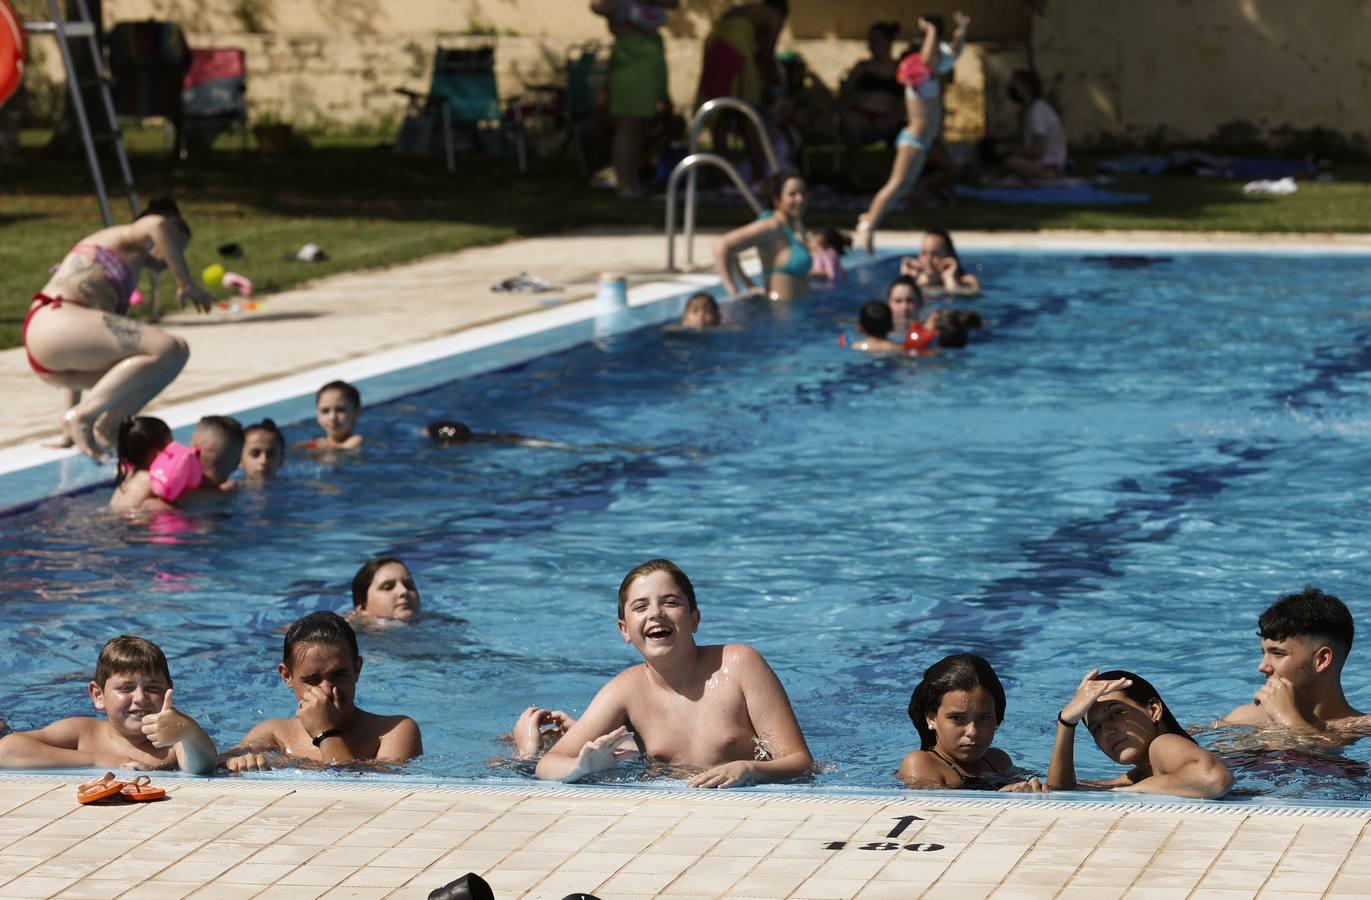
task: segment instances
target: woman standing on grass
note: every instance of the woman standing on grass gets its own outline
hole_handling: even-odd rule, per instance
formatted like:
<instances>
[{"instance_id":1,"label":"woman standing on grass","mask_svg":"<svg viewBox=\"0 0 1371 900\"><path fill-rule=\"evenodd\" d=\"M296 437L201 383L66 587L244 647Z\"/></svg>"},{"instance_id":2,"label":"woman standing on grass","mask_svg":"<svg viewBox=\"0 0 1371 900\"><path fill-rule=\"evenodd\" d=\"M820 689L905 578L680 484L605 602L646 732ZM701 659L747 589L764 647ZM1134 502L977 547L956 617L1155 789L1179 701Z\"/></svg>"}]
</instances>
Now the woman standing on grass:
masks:
<instances>
[{"instance_id":1,"label":"woman standing on grass","mask_svg":"<svg viewBox=\"0 0 1371 900\"><path fill-rule=\"evenodd\" d=\"M172 270L182 307L189 300L204 313L211 309L211 296L191 275L183 254L192 234L174 201L159 197L132 224L104 228L84 238L71 249L43 288L34 297L23 324L22 338L31 368L45 383L68 390L79 399L62 415L61 426L67 440L96 460L113 444L121 420L138 412L179 374L190 354L185 340L127 318L131 297L142 269Z\"/></svg>"}]
</instances>

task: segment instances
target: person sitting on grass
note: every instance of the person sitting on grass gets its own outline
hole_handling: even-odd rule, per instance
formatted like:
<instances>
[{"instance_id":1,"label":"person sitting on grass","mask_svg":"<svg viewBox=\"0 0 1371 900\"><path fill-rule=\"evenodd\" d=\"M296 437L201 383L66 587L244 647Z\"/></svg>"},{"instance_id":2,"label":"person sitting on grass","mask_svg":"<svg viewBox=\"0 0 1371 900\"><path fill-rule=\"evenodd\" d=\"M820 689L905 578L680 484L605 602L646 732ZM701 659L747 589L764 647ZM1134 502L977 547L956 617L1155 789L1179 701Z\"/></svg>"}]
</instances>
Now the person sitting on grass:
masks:
<instances>
[{"instance_id":1,"label":"person sitting on grass","mask_svg":"<svg viewBox=\"0 0 1371 900\"><path fill-rule=\"evenodd\" d=\"M1224 723L1256 726L1311 733L1340 730L1350 725L1365 731L1365 715L1351 706L1344 694L1340 677L1354 638L1354 622L1346 605L1337 597L1308 586L1303 591L1283 596L1262 613L1258 621L1262 655L1258 671L1267 680L1253 695L1253 702L1236 708L1224 717Z\"/></svg>"},{"instance_id":2,"label":"person sitting on grass","mask_svg":"<svg viewBox=\"0 0 1371 900\"><path fill-rule=\"evenodd\" d=\"M0 768L16 769L93 767L144 770L176 768L199 775L213 771L217 760L214 743L197 723L174 705L171 676L165 655L155 644L142 638L124 635L111 639L101 648L94 677L86 687L95 709L106 718L82 716L65 718L38 730L12 733L0 738Z\"/></svg>"},{"instance_id":3,"label":"person sitting on grass","mask_svg":"<svg viewBox=\"0 0 1371 900\"><path fill-rule=\"evenodd\" d=\"M223 755L222 764L231 772L271 769L269 753L280 753L293 760L337 766L361 762L401 764L423 753L420 729L413 719L403 715L382 716L355 706L355 694L363 662L353 629L336 613L320 611L302 617L290 626L284 638L283 661L276 666L281 679L293 691L298 706L293 717L260 722L233 748Z\"/></svg>"},{"instance_id":4,"label":"person sitting on grass","mask_svg":"<svg viewBox=\"0 0 1371 900\"><path fill-rule=\"evenodd\" d=\"M1215 755L1199 746L1175 718L1153 686L1142 677L1120 670L1101 673L1094 669L1083 678L1075 693L1059 714L1055 741L1048 772L1048 790L1072 790L1084 788L1150 793L1207 799L1220 798L1233 787L1233 775ZM1074 766L1074 744L1077 726L1084 721L1097 746L1114 762L1131 767L1129 771L1111 780L1078 782Z\"/></svg>"},{"instance_id":5,"label":"person sitting on grass","mask_svg":"<svg viewBox=\"0 0 1371 900\"><path fill-rule=\"evenodd\" d=\"M316 420L324 432L323 436L309 440L298 445L302 449L318 451L349 450L362 447L363 437L353 431L362 408L360 393L356 387L344 381L333 381L320 388L316 395Z\"/></svg>"},{"instance_id":6,"label":"person sitting on grass","mask_svg":"<svg viewBox=\"0 0 1371 900\"><path fill-rule=\"evenodd\" d=\"M689 787L720 788L798 778L811 773L814 764L782 684L760 654L745 644L699 646L693 638L701 620L692 583L681 569L666 559L653 559L631 570L618 588L619 629L624 641L633 645L645 662L622 671L600 690L580 719L540 760L535 774L541 779L571 782L614 767L622 760L642 752L664 764L696 771L687 783Z\"/></svg>"}]
</instances>

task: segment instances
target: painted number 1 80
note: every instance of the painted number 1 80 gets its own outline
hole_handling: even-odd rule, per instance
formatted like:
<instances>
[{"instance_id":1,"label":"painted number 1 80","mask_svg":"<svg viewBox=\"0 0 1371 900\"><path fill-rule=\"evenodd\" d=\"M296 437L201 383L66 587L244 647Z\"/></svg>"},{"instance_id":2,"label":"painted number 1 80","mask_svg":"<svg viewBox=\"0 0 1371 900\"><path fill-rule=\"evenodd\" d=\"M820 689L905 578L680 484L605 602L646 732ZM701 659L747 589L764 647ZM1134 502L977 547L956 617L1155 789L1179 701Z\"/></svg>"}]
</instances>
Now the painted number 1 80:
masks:
<instances>
[{"instance_id":1,"label":"painted number 1 80","mask_svg":"<svg viewBox=\"0 0 1371 900\"><path fill-rule=\"evenodd\" d=\"M884 841L873 841L855 845L855 849L870 851L891 851L902 849L918 852L929 852L943 849L944 845L933 843L919 843L903 844L890 840ZM917 816L908 815L897 818L895 827L888 833L887 838L897 838L915 821L922 820ZM854 845L852 841L835 841L825 844L824 849L833 850L842 850Z\"/></svg>"}]
</instances>

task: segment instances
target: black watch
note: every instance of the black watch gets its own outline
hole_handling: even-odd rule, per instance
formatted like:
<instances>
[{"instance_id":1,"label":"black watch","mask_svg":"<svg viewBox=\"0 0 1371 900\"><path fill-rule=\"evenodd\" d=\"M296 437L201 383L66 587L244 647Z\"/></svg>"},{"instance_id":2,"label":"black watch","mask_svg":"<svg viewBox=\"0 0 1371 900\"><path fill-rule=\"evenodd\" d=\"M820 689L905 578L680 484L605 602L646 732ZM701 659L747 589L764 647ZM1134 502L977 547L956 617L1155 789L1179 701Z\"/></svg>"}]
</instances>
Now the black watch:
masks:
<instances>
[{"instance_id":1,"label":"black watch","mask_svg":"<svg viewBox=\"0 0 1371 900\"><path fill-rule=\"evenodd\" d=\"M331 728L325 730L312 738L312 743L316 748L320 747L323 741L331 737L337 737L342 735L342 730L335 728Z\"/></svg>"}]
</instances>

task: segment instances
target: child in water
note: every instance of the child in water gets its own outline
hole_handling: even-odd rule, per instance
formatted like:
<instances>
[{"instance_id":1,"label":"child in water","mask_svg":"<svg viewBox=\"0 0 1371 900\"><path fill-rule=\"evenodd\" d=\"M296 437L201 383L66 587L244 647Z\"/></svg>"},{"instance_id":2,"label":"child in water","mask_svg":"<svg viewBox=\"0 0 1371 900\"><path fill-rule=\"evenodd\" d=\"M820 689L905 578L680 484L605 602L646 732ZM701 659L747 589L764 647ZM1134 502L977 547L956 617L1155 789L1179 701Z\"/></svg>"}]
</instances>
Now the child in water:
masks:
<instances>
[{"instance_id":1,"label":"child in water","mask_svg":"<svg viewBox=\"0 0 1371 900\"><path fill-rule=\"evenodd\" d=\"M698 292L690 297L679 325L681 329L700 330L716 327L720 324L721 318L718 304L712 296L703 292Z\"/></svg>"},{"instance_id":2,"label":"child in water","mask_svg":"<svg viewBox=\"0 0 1371 900\"><path fill-rule=\"evenodd\" d=\"M871 301L862 306L859 316L859 328L863 336L851 344L852 349L872 353L895 353L904 352L902 347L888 339L893 327L893 317L890 307L882 301Z\"/></svg>"},{"instance_id":3,"label":"child in water","mask_svg":"<svg viewBox=\"0 0 1371 900\"><path fill-rule=\"evenodd\" d=\"M811 233L810 244L813 261L810 275L825 278L832 282L842 281L845 273L840 261L842 256L846 255L852 244L851 239L837 228L827 227Z\"/></svg>"},{"instance_id":4,"label":"child in water","mask_svg":"<svg viewBox=\"0 0 1371 900\"><path fill-rule=\"evenodd\" d=\"M299 445L302 449L315 450L347 450L359 448L363 443L363 437L353 432L361 410L360 393L356 387L344 381L333 381L320 388L316 395L316 420L325 433L322 437L312 439Z\"/></svg>"},{"instance_id":5,"label":"child in water","mask_svg":"<svg viewBox=\"0 0 1371 900\"><path fill-rule=\"evenodd\" d=\"M197 451L202 470L202 478L197 488L187 495L202 498L233 490L236 486L228 480L239 465L243 455L245 435L242 425L233 417L212 415L201 418L190 439L190 447Z\"/></svg>"},{"instance_id":6,"label":"child in water","mask_svg":"<svg viewBox=\"0 0 1371 900\"><path fill-rule=\"evenodd\" d=\"M172 432L163 420L148 416L126 418L120 425L116 442L117 453L115 489L108 505L117 512L129 512L141 509L145 504L164 505L154 494L149 469L162 451L173 442Z\"/></svg>"},{"instance_id":7,"label":"child in water","mask_svg":"<svg viewBox=\"0 0 1371 900\"><path fill-rule=\"evenodd\" d=\"M261 481L275 479L284 461L285 449L285 438L273 419L267 418L245 429L243 449L240 462L247 481Z\"/></svg>"},{"instance_id":8,"label":"child in water","mask_svg":"<svg viewBox=\"0 0 1371 900\"><path fill-rule=\"evenodd\" d=\"M197 723L174 706L172 684L166 657L154 643L134 636L119 636L107 642L101 649L94 677L86 687L94 707L105 719L87 716L69 717L35 731L11 733L0 739L0 768L77 768L81 767L151 769L174 768L205 775L215 768L216 752L213 742Z\"/></svg>"},{"instance_id":9,"label":"child in water","mask_svg":"<svg viewBox=\"0 0 1371 900\"><path fill-rule=\"evenodd\" d=\"M293 692L298 705L294 717L268 720L256 725L222 760L229 772L270 769L267 753L279 752L292 759L336 766L360 762L403 763L423 753L421 733L415 720L403 715L384 716L368 712L355 705L355 694L363 662L352 627L335 613L324 611L309 614L292 624L285 636L282 662L277 667L282 680Z\"/></svg>"},{"instance_id":10,"label":"child in water","mask_svg":"<svg viewBox=\"0 0 1371 900\"><path fill-rule=\"evenodd\" d=\"M987 790L1030 792L1043 790L1036 776L1026 782L1013 773L1013 764L1007 753L992 746L995 732L1004 719L1006 700L1002 685L988 661L974 654L958 654L946 657L929 667L912 695L907 711L920 737L921 748L911 752L902 761L897 777L912 788Z\"/></svg>"},{"instance_id":11,"label":"child in water","mask_svg":"<svg viewBox=\"0 0 1371 900\"><path fill-rule=\"evenodd\" d=\"M1225 795L1233 785L1233 775L1215 755L1200 747L1175 718L1153 686L1140 676L1120 670L1101 673L1094 669L1083 678L1077 690L1058 715L1058 726L1048 774L1048 790L1074 790L1082 787L1214 799ZM1077 782L1074 766L1074 741L1078 724L1084 722L1099 748L1116 763L1132 767L1127 773L1107 781Z\"/></svg>"},{"instance_id":12,"label":"child in water","mask_svg":"<svg viewBox=\"0 0 1371 900\"><path fill-rule=\"evenodd\" d=\"M420 609L420 595L413 577L406 565L398 559L390 556L381 556L366 561L354 576L351 587L354 606L351 617L408 622L418 617Z\"/></svg>"}]
</instances>

